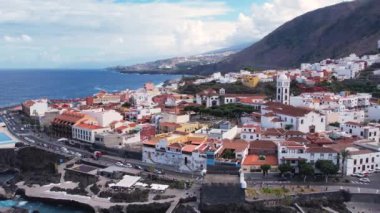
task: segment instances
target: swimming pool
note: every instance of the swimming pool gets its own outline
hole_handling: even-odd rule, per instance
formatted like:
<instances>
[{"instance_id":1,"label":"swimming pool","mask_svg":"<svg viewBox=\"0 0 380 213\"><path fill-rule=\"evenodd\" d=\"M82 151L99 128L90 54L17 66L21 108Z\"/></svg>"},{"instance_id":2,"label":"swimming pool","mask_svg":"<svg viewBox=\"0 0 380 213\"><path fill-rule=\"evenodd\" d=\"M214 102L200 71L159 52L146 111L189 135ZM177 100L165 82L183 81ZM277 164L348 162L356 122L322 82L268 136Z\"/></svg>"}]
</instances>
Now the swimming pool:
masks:
<instances>
[{"instance_id":1,"label":"swimming pool","mask_svg":"<svg viewBox=\"0 0 380 213\"><path fill-rule=\"evenodd\" d=\"M14 142L10 137L5 134L0 132L0 144L7 143L13 143Z\"/></svg>"}]
</instances>

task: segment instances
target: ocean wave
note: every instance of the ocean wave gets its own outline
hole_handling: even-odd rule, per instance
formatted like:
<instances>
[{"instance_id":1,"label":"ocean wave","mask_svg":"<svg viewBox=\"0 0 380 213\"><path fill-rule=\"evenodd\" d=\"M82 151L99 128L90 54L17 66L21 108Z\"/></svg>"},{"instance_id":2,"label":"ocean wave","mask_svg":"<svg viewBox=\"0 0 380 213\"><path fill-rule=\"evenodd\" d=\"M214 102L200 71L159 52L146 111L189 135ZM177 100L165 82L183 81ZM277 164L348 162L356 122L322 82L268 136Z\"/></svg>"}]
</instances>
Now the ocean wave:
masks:
<instances>
[{"instance_id":1,"label":"ocean wave","mask_svg":"<svg viewBox=\"0 0 380 213\"><path fill-rule=\"evenodd\" d=\"M98 87L94 87L95 90L100 91L108 91L104 88Z\"/></svg>"}]
</instances>

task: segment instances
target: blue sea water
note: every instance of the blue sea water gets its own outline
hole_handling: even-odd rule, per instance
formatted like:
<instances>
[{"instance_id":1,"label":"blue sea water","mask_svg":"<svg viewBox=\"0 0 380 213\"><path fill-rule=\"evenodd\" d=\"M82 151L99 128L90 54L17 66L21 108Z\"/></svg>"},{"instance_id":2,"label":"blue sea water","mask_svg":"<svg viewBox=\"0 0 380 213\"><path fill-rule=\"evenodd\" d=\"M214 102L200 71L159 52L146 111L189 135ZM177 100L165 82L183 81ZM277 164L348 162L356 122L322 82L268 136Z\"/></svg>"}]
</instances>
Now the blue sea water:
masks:
<instances>
[{"instance_id":1,"label":"blue sea water","mask_svg":"<svg viewBox=\"0 0 380 213\"><path fill-rule=\"evenodd\" d=\"M144 83L150 81L156 84L158 84L166 80L180 78L180 75L166 75L160 74L156 75L136 74L124 74L117 72L106 70L0 70L0 107L18 104L25 100L37 98L63 99L68 98L86 97L95 93L100 90L117 91L127 89L136 89L142 87Z\"/></svg>"},{"instance_id":2,"label":"blue sea water","mask_svg":"<svg viewBox=\"0 0 380 213\"><path fill-rule=\"evenodd\" d=\"M30 212L37 210L41 213L86 213L86 210L84 210L77 208L72 207L65 205L58 205L48 204L40 202L34 201L28 201L21 199L16 199L14 200L4 200L0 201L0 208L16 207L26 209Z\"/></svg>"}]
</instances>

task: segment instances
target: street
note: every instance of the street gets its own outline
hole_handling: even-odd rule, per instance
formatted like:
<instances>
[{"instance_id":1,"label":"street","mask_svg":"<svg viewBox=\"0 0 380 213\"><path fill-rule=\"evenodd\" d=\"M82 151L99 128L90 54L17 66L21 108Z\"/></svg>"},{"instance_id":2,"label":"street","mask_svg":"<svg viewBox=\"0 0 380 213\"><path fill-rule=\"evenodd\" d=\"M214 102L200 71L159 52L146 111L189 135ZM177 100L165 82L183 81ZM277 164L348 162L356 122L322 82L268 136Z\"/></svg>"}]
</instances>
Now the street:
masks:
<instances>
[{"instance_id":1,"label":"street","mask_svg":"<svg viewBox=\"0 0 380 213\"><path fill-rule=\"evenodd\" d=\"M136 159L123 158L116 156L106 155L102 155L102 157L97 160L92 159L93 152L83 149L75 147L68 145L63 142L59 142L55 139L46 135L44 133L35 131L31 125L22 124L21 120L22 114L14 113L6 113L4 114L0 114L0 116L5 123L10 133L20 140L21 142L30 146L34 146L47 151L62 155L66 157L79 157L83 160L104 167L114 165L118 162L129 163L133 165L133 167L141 167L145 173L148 169L152 167L161 171L163 171L165 177L186 180L198 177L201 175L199 174L194 174L184 173L177 171L172 167L165 165L154 165L146 163ZM82 147L87 144L76 142L78 144Z\"/></svg>"}]
</instances>

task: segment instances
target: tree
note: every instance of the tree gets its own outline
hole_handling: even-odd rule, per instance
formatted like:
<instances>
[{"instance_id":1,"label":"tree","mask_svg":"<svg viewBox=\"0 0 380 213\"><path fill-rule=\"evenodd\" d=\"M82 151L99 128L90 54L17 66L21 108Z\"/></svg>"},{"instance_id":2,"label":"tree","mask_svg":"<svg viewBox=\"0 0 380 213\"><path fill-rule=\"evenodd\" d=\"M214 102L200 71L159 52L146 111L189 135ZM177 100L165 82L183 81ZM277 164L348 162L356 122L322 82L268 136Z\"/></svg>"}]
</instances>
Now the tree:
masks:
<instances>
[{"instance_id":1,"label":"tree","mask_svg":"<svg viewBox=\"0 0 380 213\"><path fill-rule=\"evenodd\" d=\"M337 174L338 170L339 170L338 166L337 166L330 160L318 160L316 163L316 168L320 170L325 176L325 180L327 184L328 180L328 176L331 175Z\"/></svg>"},{"instance_id":2,"label":"tree","mask_svg":"<svg viewBox=\"0 0 380 213\"><path fill-rule=\"evenodd\" d=\"M292 129L293 127L293 125L291 124L287 124L286 126L285 124L285 129L288 130Z\"/></svg>"},{"instance_id":3,"label":"tree","mask_svg":"<svg viewBox=\"0 0 380 213\"><path fill-rule=\"evenodd\" d=\"M269 173L268 172L271 168L271 166L267 164L263 164L265 165L261 165L261 167L260 167L262 171L264 176L265 176Z\"/></svg>"},{"instance_id":4,"label":"tree","mask_svg":"<svg viewBox=\"0 0 380 213\"><path fill-rule=\"evenodd\" d=\"M282 164L278 166L279 172L280 170L281 175L287 172L291 172L293 168L292 167L289 163L285 163L287 164Z\"/></svg>"},{"instance_id":5,"label":"tree","mask_svg":"<svg viewBox=\"0 0 380 213\"><path fill-rule=\"evenodd\" d=\"M126 102L122 104L122 107L128 108L131 107L132 104L128 102Z\"/></svg>"},{"instance_id":6,"label":"tree","mask_svg":"<svg viewBox=\"0 0 380 213\"><path fill-rule=\"evenodd\" d=\"M301 161L299 165L299 174L302 176L304 176L304 182L306 182L306 180L307 176L311 176L314 175L314 167L309 163L304 162L306 161Z\"/></svg>"},{"instance_id":7,"label":"tree","mask_svg":"<svg viewBox=\"0 0 380 213\"><path fill-rule=\"evenodd\" d=\"M344 176L344 171L345 165L344 165L346 161L346 159L350 156L350 152L347 150L343 150L340 152L340 156L342 160L341 161L341 168L342 176Z\"/></svg>"}]
</instances>

